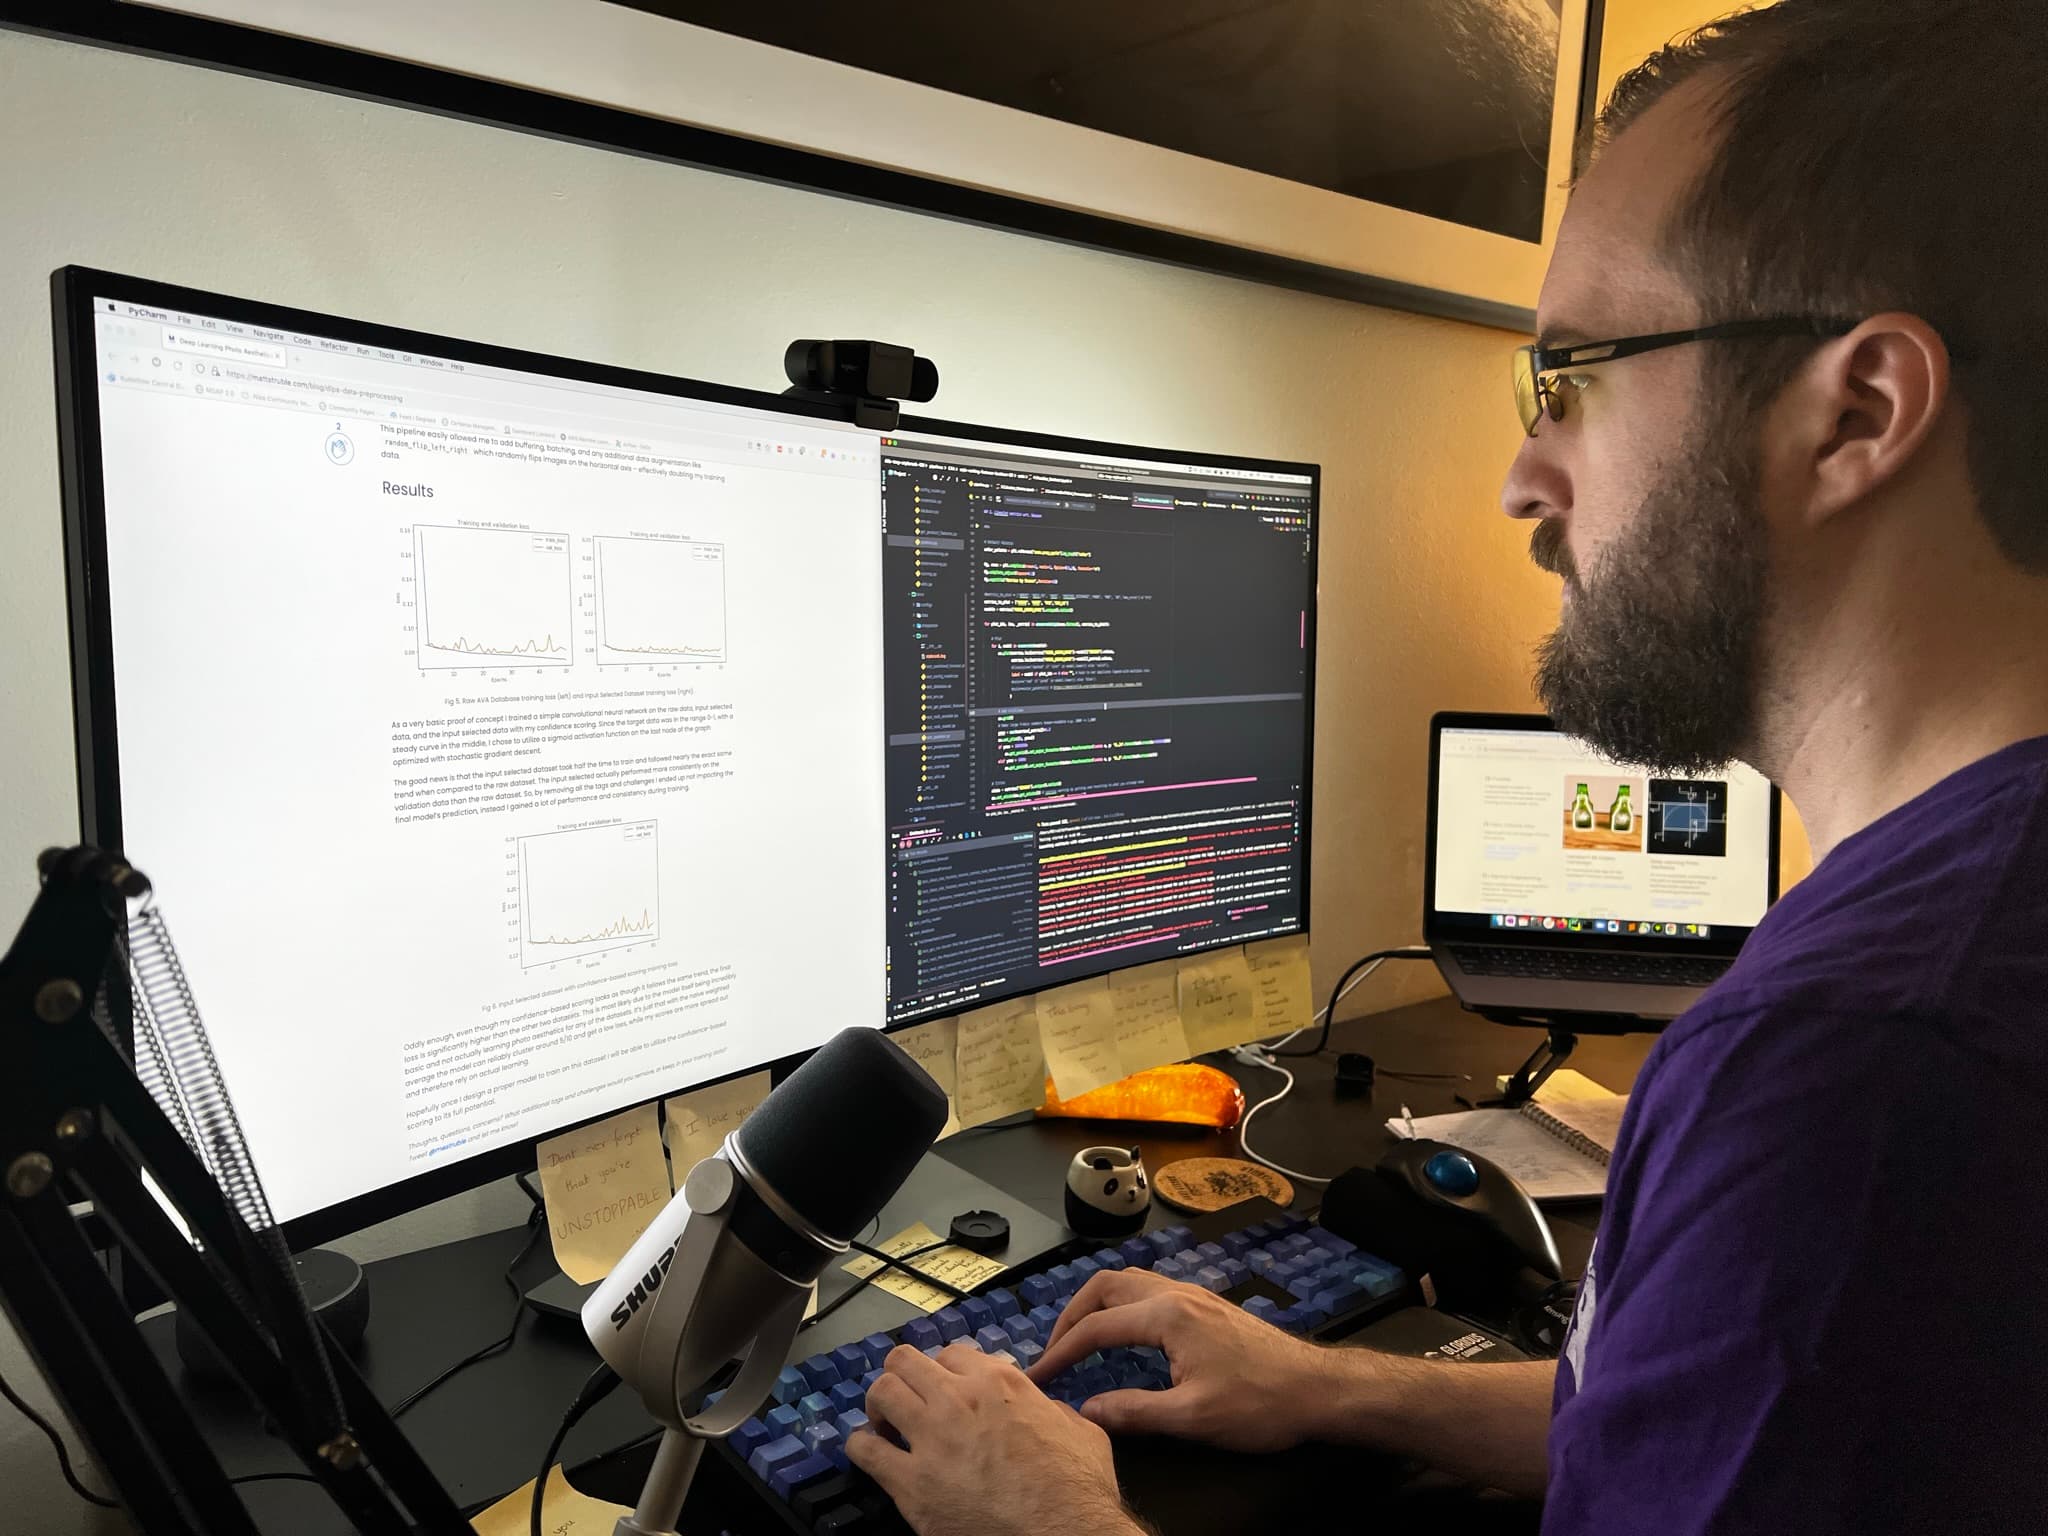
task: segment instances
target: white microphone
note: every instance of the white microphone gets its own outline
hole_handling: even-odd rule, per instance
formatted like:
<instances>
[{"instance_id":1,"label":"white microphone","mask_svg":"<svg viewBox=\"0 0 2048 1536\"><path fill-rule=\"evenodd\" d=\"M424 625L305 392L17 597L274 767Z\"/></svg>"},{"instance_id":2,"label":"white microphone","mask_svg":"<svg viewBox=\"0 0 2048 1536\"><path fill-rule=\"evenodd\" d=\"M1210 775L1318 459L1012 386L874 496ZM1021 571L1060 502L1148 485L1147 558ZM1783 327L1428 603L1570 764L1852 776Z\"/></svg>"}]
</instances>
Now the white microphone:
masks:
<instances>
[{"instance_id":1,"label":"white microphone","mask_svg":"<svg viewBox=\"0 0 2048 1536\"><path fill-rule=\"evenodd\" d=\"M615 1525L616 1536L668 1536L673 1530L705 1439L729 1435L769 1392L795 1341L812 1283L892 1197L944 1126L948 1111L943 1090L897 1046L876 1030L850 1027L828 1042L771 1094L715 1154L692 1168L677 1194L582 1308L582 1325L603 1358L666 1429L636 1510ZM682 1409L729 1360L745 1355L725 1398L707 1412L686 1419Z\"/></svg>"}]
</instances>

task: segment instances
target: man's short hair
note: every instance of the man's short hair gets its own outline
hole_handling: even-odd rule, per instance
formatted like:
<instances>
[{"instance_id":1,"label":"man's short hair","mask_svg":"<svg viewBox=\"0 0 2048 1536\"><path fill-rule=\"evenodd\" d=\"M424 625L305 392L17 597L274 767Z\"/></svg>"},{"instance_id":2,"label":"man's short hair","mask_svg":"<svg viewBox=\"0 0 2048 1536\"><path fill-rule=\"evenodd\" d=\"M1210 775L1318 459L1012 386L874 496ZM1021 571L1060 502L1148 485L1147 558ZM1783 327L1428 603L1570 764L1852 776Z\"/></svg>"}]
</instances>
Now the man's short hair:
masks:
<instances>
[{"instance_id":1,"label":"man's short hair","mask_svg":"<svg viewBox=\"0 0 2048 1536\"><path fill-rule=\"evenodd\" d=\"M1715 148L1709 165L1677 204L1662 237L1666 258L1693 283L1704 321L1789 313L1854 319L1894 309L1916 314L1940 331L1953 358L1953 393L1966 415L1968 460L1978 508L2004 555L2026 569L2048 573L2048 0L1784 0L1715 21L1657 51L1618 82L1599 120L1595 153L1675 86L1699 76L1711 92ZM1775 396L1811 351L1810 343L1710 349L1709 382L1761 403Z\"/></svg>"}]
</instances>

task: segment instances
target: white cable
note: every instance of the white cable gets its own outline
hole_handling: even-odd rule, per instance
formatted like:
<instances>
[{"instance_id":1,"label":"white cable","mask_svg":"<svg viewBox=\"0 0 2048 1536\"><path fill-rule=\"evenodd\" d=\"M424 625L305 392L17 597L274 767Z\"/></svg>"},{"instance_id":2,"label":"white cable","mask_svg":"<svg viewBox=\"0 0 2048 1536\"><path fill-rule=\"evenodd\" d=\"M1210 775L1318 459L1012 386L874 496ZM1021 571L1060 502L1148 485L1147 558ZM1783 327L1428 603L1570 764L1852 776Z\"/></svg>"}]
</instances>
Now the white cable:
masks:
<instances>
[{"instance_id":1,"label":"white cable","mask_svg":"<svg viewBox=\"0 0 2048 1536\"><path fill-rule=\"evenodd\" d=\"M1286 1081L1278 1092L1248 1109L1239 1127L1240 1148L1247 1157L1291 1179L1306 1183L1326 1185L1332 1182L1332 1178L1307 1174L1283 1166L1260 1154L1249 1145L1248 1134L1252 1120L1259 1112L1287 1097L1296 1083L1294 1074L1258 1049L1250 1047L1240 1047L1232 1053L1240 1061L1249 1065L1261 1066L1279 1073Z\"/></svg>"}]
</instances>

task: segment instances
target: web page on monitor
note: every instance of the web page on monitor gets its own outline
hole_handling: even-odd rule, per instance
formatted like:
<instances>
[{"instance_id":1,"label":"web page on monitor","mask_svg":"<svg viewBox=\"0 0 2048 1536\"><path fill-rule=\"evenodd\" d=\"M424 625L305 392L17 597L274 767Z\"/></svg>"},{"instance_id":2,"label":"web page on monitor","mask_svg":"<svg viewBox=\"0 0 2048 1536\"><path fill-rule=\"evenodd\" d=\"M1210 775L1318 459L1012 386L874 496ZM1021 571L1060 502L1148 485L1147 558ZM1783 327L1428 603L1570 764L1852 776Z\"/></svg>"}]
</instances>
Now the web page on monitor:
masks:
<instances>
[{"instance_id":1,"label":"web page on monitor","mask_svg":"<svg viewBox=\"0 0 2048 1536\"><path fill-rule=\"evenodd\" d=\"M287 1220L468 1156L819 1044L842 1025L883 1019L884 896L874 857L883 832L878 439L850 428L100 300L94 305L125 849L157 884L278 1217Z\"/></svg>"},{"instance_id":2,"label":"web page on monitor","mask_svg":"<svg viewBox=\"0 0 2048 1536\"><path fill-rule=\"evenodd\" d=\"M1445 730L1440 742L1436 904L1439 911L1522 919L1563 919L1585 923L1643 924L1744 928L1756 925L1768 906L1770 787L1761 776L1739 764L1708 778L1667 777L1604 760L1575 740L1555 733L1503 730Z\"/></svg>"}]
</instances>

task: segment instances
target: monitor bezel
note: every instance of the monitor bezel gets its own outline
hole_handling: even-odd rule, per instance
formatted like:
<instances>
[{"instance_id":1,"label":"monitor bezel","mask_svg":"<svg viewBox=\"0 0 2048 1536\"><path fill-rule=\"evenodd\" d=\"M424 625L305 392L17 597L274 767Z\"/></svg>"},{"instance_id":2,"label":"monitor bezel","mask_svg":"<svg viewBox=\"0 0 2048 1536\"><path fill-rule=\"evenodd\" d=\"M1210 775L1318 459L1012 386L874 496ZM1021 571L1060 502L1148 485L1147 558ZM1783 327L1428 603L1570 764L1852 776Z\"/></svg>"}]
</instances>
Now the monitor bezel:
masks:
<instances>
[{"instance_id":1,"label":"monitor bezel","mask_svg":"<svg viewBox=\"0 0 2048 1536\"><path fill-rule=\"evenodd\" d=\"M95 300L124 302L330 336L334 339L702 402L844 424L847 414L836 406L756 390L374 323L73 264L51 276L60 494L63 521L75 753L82 841L118 852L122 845L119 755L99 407ZM674 1088L371 1190L279 1223L289 1245L300 1250L536 1166L538 1143L637 1107L766 1069L778 1082L811 1053L803 1052ZM1302 800L1301 933L1309 932L1319 465L1149 447L918 417L904 417L900 432L1023 447L1309 476L1310 502ZM946 1008L887 1024L886 1003L873 1026L898 1031L946 1013ZM885 848L877 851L876 879L886 882ZM979 997L977 1006L1036 989Z\"/></svg>"},{"instance_id":2,"label":"monitor bezel","mask_svg":"<svg viewBox=\"0 0 2048 1536\"><path fill-rule=\"evenodd\" d=\"M1465 927L1449 923L1439 909L1436 896L1441 750L1443 735L1450 730L1518 731L1565 735L1546 714L1445 711L1433 715L1430 728L1426 832L1424 856L1423 917L1424 938L1427 943L1477 943L1489 945L1632 950L1667 946L1686 955L1734 957L1755 927L1717 927L1711 938L1673 938L1656 945L1645 939L1581 933ZM1770 785L1766 911L1779 900L1782 817L1782 795L1775 784Z\"/></svg>"}]
</instances>

